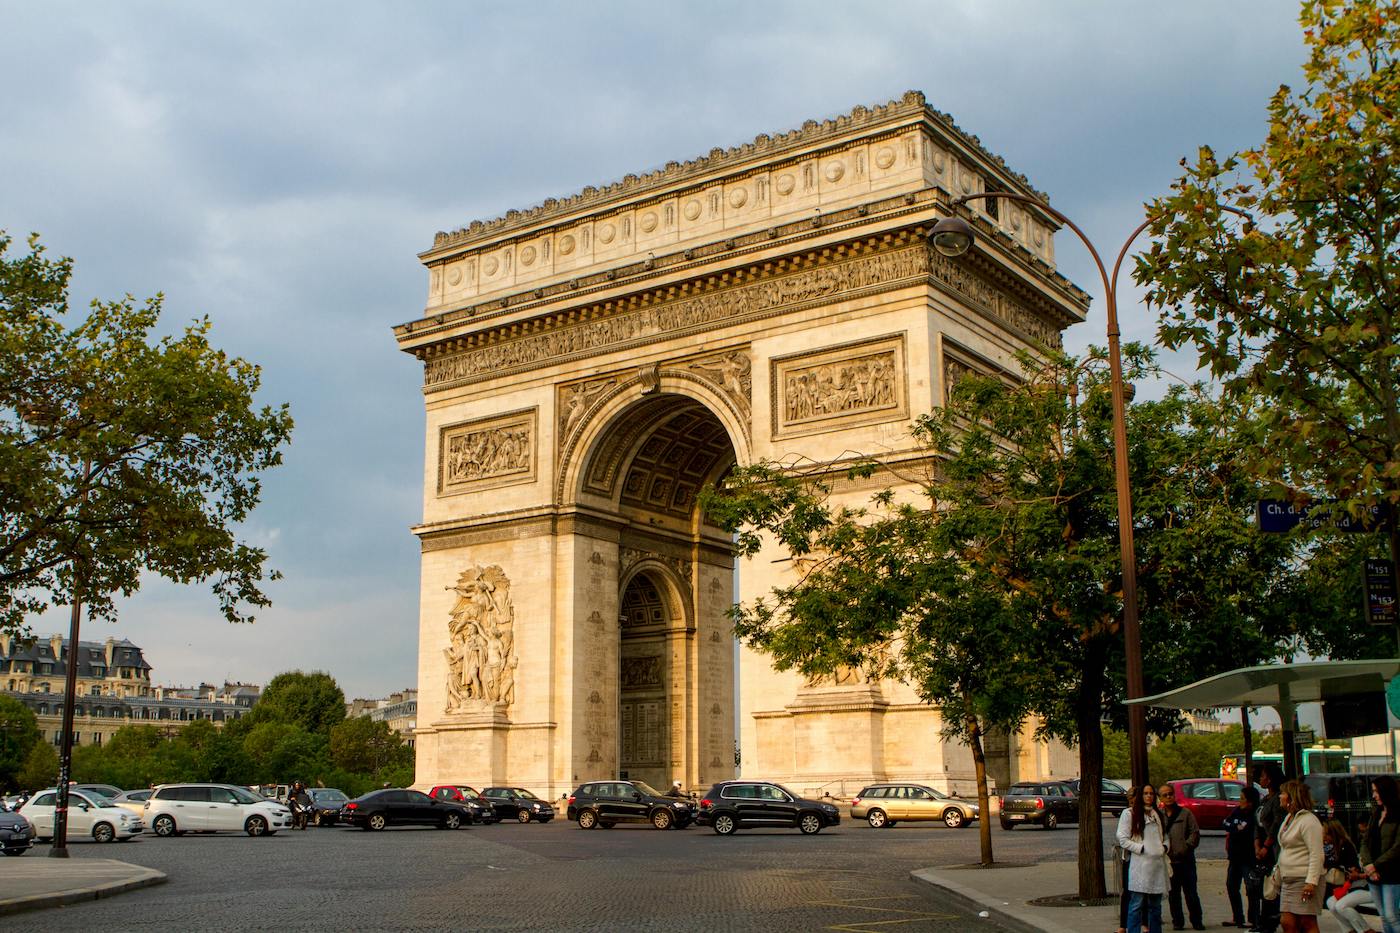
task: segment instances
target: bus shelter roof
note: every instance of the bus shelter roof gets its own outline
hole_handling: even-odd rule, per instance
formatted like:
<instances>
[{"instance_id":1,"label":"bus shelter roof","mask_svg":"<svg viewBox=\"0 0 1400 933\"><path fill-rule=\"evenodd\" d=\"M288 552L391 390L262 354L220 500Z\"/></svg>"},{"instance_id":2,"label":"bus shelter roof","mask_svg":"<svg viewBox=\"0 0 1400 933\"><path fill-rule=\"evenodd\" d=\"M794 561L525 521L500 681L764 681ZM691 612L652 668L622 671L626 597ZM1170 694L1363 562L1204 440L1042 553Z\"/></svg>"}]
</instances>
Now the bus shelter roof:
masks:
<instances>
[{"instance_id":1,"label":"bus shelter roof","mask_svg":"<svg viewBox=\"0 0 1400 933\"><path fill-rule=\"evenodd\" d=\"M1317 661L1257 666L1228 671L1164 693L1126 701L1127 705L1141 705L1183 710L1220 708L1289 705L1384 691L1387 681L1400 673L1400 659L1350 661Z\"/></svg>"}]
</instances>

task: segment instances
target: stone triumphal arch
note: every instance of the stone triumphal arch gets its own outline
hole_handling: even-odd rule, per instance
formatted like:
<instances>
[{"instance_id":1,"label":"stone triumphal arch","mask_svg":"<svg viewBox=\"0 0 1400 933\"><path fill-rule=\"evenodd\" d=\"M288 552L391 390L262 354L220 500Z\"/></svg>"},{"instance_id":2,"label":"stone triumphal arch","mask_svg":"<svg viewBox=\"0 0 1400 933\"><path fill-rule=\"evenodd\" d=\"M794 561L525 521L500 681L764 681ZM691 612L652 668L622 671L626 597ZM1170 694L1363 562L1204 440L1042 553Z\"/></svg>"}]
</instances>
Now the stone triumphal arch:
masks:
<instances>
[{"instance_id":1,"label":"stone triumphal arch","mask_svg":"<svg viewBox=\"0 0 1400 933\"><path fill-rule=\"evenodd\" d=\"M940 404L951 382L967 371L1013 374L1016 350L1059 344L1062 328L1083 317L1087 297L1054 271L1053 224L1046 214L1006 202L971 212L984 234L972 256L953 261L929 250L925 234L958 195L994 188L1035 194L1025 180L912 91L901 99L664 168L438 236L422 256L429 282L426 311L395 330L401 348L423 361L426 432L420 633L417 781L511 782L558 795L582 781L624 774L663 786L676 778L693 787L735 774L736 738L745 770L811 790L836 782L905 777L938 780L971 773L966 751L937 740L937 717L904 686L845 674L816 683L774 670L764 657L736 645L725 613L737 595L728 537L696 507L697 493L737 463L799 456L823 462L857 450L904 462L916 457L906 427L917 413ZM746 563L738 574L738 596L752 599L788 579L793 567L777 551ZM1003 754L1006 773L1043 767L1011 738ZM870 490L847 485L837 494L862 500Z\"/></svg>"}]
</instances>

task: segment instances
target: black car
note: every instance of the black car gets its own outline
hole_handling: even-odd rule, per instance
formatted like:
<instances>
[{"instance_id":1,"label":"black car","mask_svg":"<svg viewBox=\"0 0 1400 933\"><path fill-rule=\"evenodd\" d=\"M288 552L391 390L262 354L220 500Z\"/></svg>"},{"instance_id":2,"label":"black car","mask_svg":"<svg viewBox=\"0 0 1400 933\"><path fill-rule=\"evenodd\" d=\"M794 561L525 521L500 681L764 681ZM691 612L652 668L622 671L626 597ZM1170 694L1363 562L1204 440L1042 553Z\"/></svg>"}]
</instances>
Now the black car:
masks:
<instances>
[{"instance_id":1,"label":"black car","mask_svg":"<svg viewBox=\"0 0 1400 933\"><path fill-rule=\"evenodd\" d=\"M1100 804L1100 812L1116 818L1128 807L1128 799L1127 790L1115 782L1105 779L1101 779ZM1080 794L1080 779L1075 779L1065 782L1076 794Z\"/></svg>"},{"instance_id":2,"label":"black car","mask_svg":"<svg viewBox=\"0 0 1400 933\"><path fill-rule=\"evenodd\" d=\"M431 825L446 829L455 829L471 821L472 815L468 807L456 802L436 800L421 792L405 789L383 789L368 793L347 802L339 813L342 822L369 830L381 830L390 825Z\"/></svg>"},{"instance_id":3,"label":"black car","mask_svg":"<svg viewBox=\"0 0 1400 933\"><path fill-rule=\"evenodd\" d=\"M694 807L688 800L665 797L642 781L600 781L583 784L568 798L567 819L578 822L579 828L590 829L600 826L606 830L619 822L650 822L656 829L685 828L695 817Z\"/></svg>"},{"instance_id":4,"label":"black car","mask_svg":"<svg viewBox=\"0 0 1400 933\"><path fill-rule=\"evenodd\" d=\"M1060 822L1078 822L1078 796L1067 782L1049 781L1019 783L1012 785L1002 799L1000 821L1002 829L1009 830L1018 825L1030 823L1039 825L1046 829L1055 829Z\"/></svg>"},{"instance_id":5,"label":"black car","mask_svg":"<svg viewBox=\"0 0 1400 933\"><path fill-rule=\"evenodd\" d=\"M512 819L522 823L536 822L547 823L553 819L555 812L550 804L541 800L528 789L516 787L487 787L482 792L482 797L490 803L497 818L502 820Z\"/></svg>"},{"instance_id":6,"label":"black car","mask_svg":"<svg viewBox=\"0 0 1400 933\"><path fill-rule=\"evenodd\" d=\"M22 856L34 844L34 829L25 817L17 813L0 810L0 846L6 856Z\"/></svg>"},{"instance_id":7,"label":"black car","mask_svg":"<svg viewBox=\"0 0 1400 933\"><path fill-rule=\"evenodd\" d=\"M338 822L342 808L350 799L338 788L308 788L307 792L311 799L311 805L308 811L308 820L316 826L334 825Z\"/></svg>"},{"instance_id":8,"label":"black car","mask_svg":"<svg viewBox=\"0 0 1400 933\"><path fill-rule=\"evenodd\" d=\"M740 828L797 828L804 834L814 834L827 827L840 825L840 810L831 803L802 798L778 784L753 781L726 781L714 784L700 802L700 809L696 819L697 825L710 825L717 834L728 835Z\"/></svg>"},{"instance_id":9,"label":"black car","mask_svg":"<svg viewBox=\"0 0 1400 933\"><path fill-rule=\"evenodd\" d=\"M472 822L485 825L497 823L500 818L490 802L471 786L457 784L436 785L427 793L435 799L454 801L466 806L473 814Z\"/></svg>"}]
</instances>

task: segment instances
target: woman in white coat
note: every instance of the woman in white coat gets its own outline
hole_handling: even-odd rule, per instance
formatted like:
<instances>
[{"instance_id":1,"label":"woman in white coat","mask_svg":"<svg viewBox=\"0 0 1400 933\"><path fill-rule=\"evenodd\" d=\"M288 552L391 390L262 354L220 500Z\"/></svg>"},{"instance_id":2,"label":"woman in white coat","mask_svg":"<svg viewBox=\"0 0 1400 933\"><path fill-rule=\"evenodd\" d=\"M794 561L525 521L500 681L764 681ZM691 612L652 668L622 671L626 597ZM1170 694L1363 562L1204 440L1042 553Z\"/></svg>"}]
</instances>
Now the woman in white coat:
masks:
<instances>
[{"instance_id":1,"label":"woman in white coat","mask_svg":"<svg viewBox=\"0 0 1400 933\"><path fill-rule=\"evenodd\" d=\"M1155 790L1151 784L1142 786L1140 794L1135 796L1129 808L1120 814L1116 835L1119 846L1129 854L1127 889L1130 895L1126 930L1136 933L1146 927L1150 933L1162 933L1162 899L1168 888L1167 850L1161 820L1155 807L1156 797Z\"/></svg>"}]
</instances>

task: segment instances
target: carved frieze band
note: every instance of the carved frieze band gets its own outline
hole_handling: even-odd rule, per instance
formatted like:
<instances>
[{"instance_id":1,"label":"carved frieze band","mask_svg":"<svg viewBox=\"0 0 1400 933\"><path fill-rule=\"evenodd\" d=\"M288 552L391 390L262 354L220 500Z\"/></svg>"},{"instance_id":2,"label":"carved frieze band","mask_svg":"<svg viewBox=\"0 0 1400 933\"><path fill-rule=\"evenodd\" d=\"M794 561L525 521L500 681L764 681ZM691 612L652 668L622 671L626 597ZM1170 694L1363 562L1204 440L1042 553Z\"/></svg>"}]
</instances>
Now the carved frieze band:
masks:
<instances>
[{"instance_id":1,"label":"carved frieze band","mask_svg":"<svg viewBox=\"0 0 1400 933\"><path fill-rule=\"evenodd\" d=\"M930 249L928 256L930 263L930 277L933 282L952 291L995 320L1014 328L1047 347L1060 348L1062 336L1060 329L1018 302L1007 292L963 264Z\"/></svg>"},{"instance_id":2,"label":"carved frieze band","mask_svg":"<svg viewBox=\"0 0 1400 933\"><path fill-rule=\"evenodd\" d=\"M775 437L826 431L855 424L908 418L903 334L825 349L818 352L774 359L771 363L774 404L773 423Z\"/></svg>"},{"instance_id":3,"label":"carved frieze band","mask_svg":"<svg viewBox=\"0 0 1400 933\"><path fill-rule=\"evenodd\" d=\"M532 409L499 416L445 426L440 431L438 482L438 495L448 495L517 483L532 482L536 475L537 410Z\"/></svg>"},{"instance_id":4,"label":"carved frieze band","mask_svg":"<svg viewBox=\"0 0 1400 933\"><path fill-rule=\"evenodd\" d=\"M910 248L844 261L751 284L720 290L689 299L680 299L505 341L472 348L425 362L425 388L433 388L476 380L508 370L555 364L566 358L625 348L629 345L771 314L808 303L835 302L872 287L892 286L927 275L929 250L921 245Z\"/></svg>"}]
</instances>

